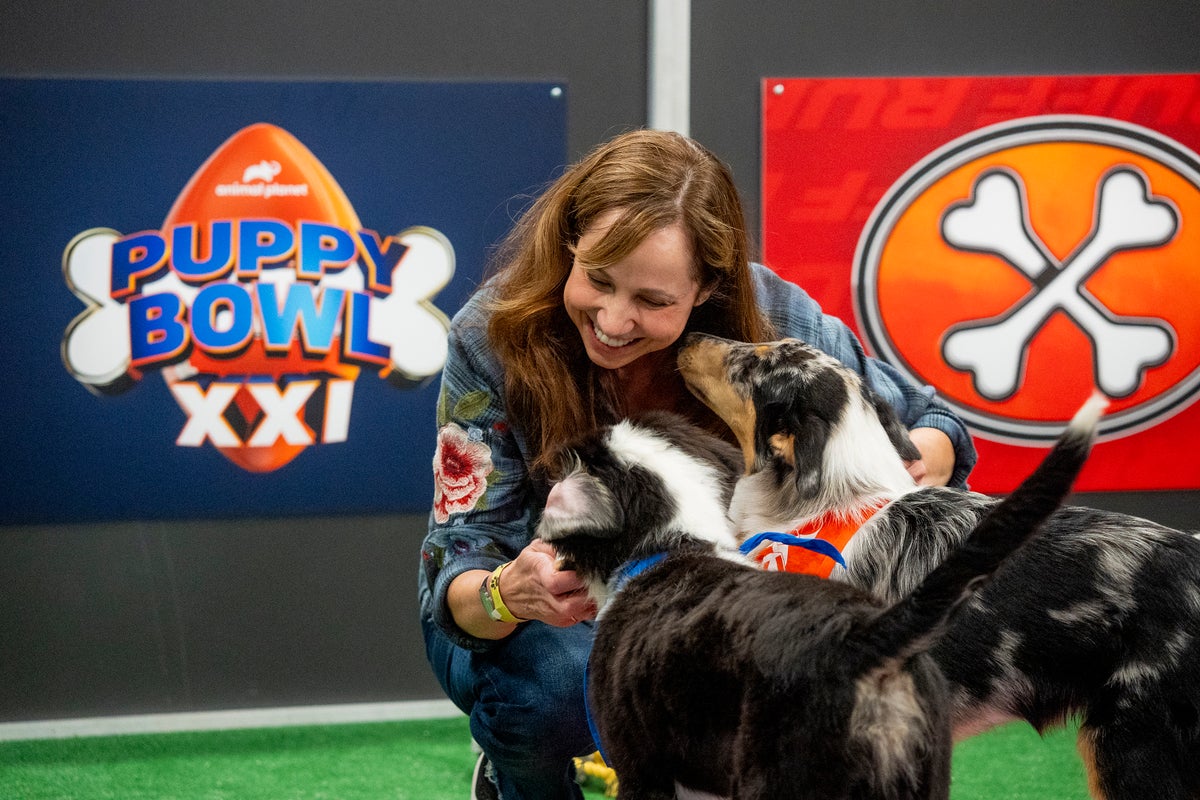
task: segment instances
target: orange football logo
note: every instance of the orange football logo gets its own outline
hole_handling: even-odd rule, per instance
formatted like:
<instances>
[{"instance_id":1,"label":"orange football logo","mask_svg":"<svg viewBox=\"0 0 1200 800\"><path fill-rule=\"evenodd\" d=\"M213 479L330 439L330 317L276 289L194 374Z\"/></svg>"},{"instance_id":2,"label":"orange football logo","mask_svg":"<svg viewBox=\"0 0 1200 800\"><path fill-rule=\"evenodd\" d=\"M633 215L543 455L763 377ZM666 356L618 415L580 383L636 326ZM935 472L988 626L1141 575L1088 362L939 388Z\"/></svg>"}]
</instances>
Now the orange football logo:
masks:
<instances>
[{"instance_id":1,"label":"orange football logo","mask_svg":"<svg viewBox=\"0 0 1200 800\"><path fill-rule=\"evenodd\" d=\"M355 382L363 366L377 368L379 376L401 386L420 383L440 371L445 358L448 320L430 301L454 273L453 247L441 233L419 225L387 237L363 228L346 194L325 166L292 133L270 123L255 123L234 133L197 169L168 212L161 229L122 236L111 229L90 229L74 238L64 255L64 278L87 307L68 327L61 350L69 373L94 392L117 393L126 390L148 370L157 368L187 419L175 443L185 448L210 444L233 463L250 472L271 472L288 464L310 445L346 442Z\"/></svg>"}]
</instances>

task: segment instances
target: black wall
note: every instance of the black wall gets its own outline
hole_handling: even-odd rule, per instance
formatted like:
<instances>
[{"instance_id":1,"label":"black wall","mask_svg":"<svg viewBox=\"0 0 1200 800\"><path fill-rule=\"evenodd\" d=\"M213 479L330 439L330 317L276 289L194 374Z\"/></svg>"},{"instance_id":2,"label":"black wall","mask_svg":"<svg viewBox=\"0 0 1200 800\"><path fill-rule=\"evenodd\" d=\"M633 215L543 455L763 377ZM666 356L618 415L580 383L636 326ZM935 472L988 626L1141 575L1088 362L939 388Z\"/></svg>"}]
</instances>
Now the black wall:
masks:
<instances>
[{"instance_id":1,"label":"black wall","mask_svg":"<svg viewBox=\"0 0 1200 800\"><path fill-rule=\"evenodd\" d=\"M174 522L146 521L79 527L0 528L0 721L171 711L435 698L441 695L423 659L415 609L415 576L424 516ZM647 123L648 3L629 0L589 3L530 0L508 3L437 0L316 4L212 1L199 3L17 1L7 3L0 31L0 76L92 77L505 79L565 81L569 88L569 153L573 159L618 131ZM920 0L817 2L692 0L691 133L731 162L750 211L752 232L758 225L759 82L762 77L1200 71L1200 11L1194 0L939 2ZM1194 492L1086 496L1088 503L1131 511L1178 527L1198 527Z\"/></svg>"}]
</instances>

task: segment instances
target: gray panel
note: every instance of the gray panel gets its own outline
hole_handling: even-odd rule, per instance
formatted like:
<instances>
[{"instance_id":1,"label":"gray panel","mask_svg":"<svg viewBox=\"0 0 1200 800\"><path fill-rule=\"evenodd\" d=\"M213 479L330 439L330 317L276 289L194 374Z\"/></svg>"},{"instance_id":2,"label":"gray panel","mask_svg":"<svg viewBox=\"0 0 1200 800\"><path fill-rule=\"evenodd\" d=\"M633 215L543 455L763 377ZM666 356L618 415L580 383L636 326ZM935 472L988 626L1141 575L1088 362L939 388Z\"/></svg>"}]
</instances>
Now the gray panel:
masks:
<instances>
[{"instance_id":1,"label":"gray panel","mask_svg":"<svg viewBox=\"0 0 1200 800\"><path fill-rule=\"evenodd\" d=\"M600 3L565 3L552 0L523 0L519 3L489 3L472 0L345 0L337 3L245 2L154 3L114 0L87 2L17 0L6 5L4 26L0 26L0 75L197 77L521 80L563 80L569 85L569 152L573 159L618 131L646 124L647 90L647 3L643 0Z\"/></svg>"},{"instance_id":2,"label":"gray panel","mask_svg":"<svg viewBox=\"0 0 1200 800\"><path fill-rule=\"evenodd\" d=\"M0 721L158 712L428 699L442 696L425 659L416 606L416 578L426 517L405 515L392 517L324 518L6 528L0 534L0 635L5 655L0 660Z\"/></svg>"},{"instance_id":3,"label":"gray panel","mask_svg":"<svg viewBox=\"0 0 1200 800\"><path fill-rule=\"evenodd\" d=\"M975 0L969 3L916 0L817 2L770 0L748 4L725 0L692 0L692 67L691 134L730 163L750 214L750 231L758 238L760 149L761 141L759 86L762 77L806 77L1064 74L1200 71L1200 13L1194 0L1003 0Z\"/></svg>"}]
</instances>

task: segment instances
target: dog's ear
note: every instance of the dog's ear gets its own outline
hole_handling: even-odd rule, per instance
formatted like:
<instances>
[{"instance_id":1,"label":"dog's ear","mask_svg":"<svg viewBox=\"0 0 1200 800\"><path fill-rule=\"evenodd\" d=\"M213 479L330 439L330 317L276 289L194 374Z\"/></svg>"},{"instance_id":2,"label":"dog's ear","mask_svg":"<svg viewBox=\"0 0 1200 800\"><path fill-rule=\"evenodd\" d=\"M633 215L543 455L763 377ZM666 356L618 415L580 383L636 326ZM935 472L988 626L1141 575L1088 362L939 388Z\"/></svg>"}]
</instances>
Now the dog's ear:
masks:
<instances>
[{"instance_id":1,"label":"dog's ear","mask_svg":"<svg viewBox=\"0 0 1200 800\"><path fill-rule=\"evenodd\" d=\"M786 465L801 499L809 499L816 496L822 486L824 453L829 437L830 427L825 421L813 415L801 416L798 403L770 402L759 411L756 450L760 458L777 466ZM771 454L769 459L764 458L764 454ZM766 467L765 463L756 468Z\"/></svg>"},{"instance_id":2,"label":"dog's ear","mask_svg":"<svg viewBox=\"0 0 1200 800\"><path fill-rule=\"evenodd\" d=\"M780 457L789 464L794 464L794 456L790 442L792 431L787 428L784 422L787 411L785 404L776 400L758 404L755 417L754 444L755 457L754 472L761 471Z\"/></svg>"},{"instance_id":3,"label":"dog's ear","mask_svg":"<svg viewBox=\"0 0 1200 800\"><path fill-rule=\"evenodd\" d=\"M921 459L921 454L912 441L905 426L901 423L893 407L879 395L864 384L863 391L874 410L889 439L902 459L906 461L914 461Z\"/></svg>"},{"instance_id":4,"label":"dog's ear","mask_svg":"<svg viewBox=\"0 0 1200 800\"><path fill-rule=\"evenodd\" d=\"M829 439L830 427L823 419L811 418L800 429L798 435L793 437L794 469L794 480L797 492L801 499L808 499L816 497L820 491L823 483L823 474L824 454Z\"/></svg>"},{"instance_id":5,"label":"dog's ear","mask_svg":"<svg viewBox=\"0 0 1200 800\"><path fill-rule=\"evenodd\" d=\"M591 474L577 470L550 486L537 528L537 535L552 544L565 560L575 554L580 542L590 539L616 539L625 529L622 505L603 482Z\"/></svg>"}]
</instances>

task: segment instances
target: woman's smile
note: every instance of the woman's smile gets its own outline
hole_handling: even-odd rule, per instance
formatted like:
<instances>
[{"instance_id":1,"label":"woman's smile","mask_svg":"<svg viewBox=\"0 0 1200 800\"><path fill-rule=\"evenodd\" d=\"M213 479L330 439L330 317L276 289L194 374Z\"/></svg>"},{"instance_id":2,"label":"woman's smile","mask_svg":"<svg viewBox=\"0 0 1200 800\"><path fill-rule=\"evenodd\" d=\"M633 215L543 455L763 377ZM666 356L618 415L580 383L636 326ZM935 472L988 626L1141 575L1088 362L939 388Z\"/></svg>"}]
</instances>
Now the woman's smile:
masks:
<instances>
[{"instance_id":1,"label":"woman's smile","mask_svg":"<svg viewBox=\"0 0 1200 800\"><path fill-rule=\"evenodd\" d=\"M612 348L617 349L627 346L635 341L637 338L623 338L611 337L605 334L593 320L592 325L593 333L600 343Z\"/></svg>"}]
</instances>

